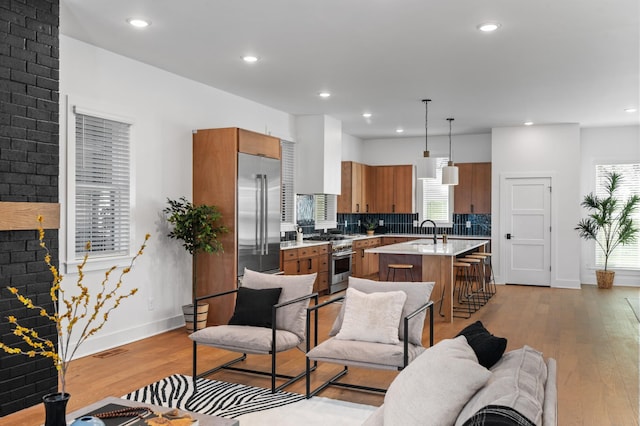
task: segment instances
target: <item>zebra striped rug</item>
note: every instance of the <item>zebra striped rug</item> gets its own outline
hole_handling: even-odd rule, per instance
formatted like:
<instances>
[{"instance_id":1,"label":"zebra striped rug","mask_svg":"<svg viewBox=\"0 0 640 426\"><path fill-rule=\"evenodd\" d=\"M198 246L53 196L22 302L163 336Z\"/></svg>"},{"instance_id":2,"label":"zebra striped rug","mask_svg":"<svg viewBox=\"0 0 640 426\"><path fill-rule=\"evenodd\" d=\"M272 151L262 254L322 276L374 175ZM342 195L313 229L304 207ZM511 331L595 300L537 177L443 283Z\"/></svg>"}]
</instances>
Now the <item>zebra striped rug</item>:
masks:
<instances>
[{"instance_id":1,"label":"zebra striped rug","mask_svg":"<svg viewBox=\"0 0 640 426\"><path fill-rule=\"evenodd\" d=\"M173 375L123 396L126 399L194 412L228 418L234 418L246 414L265 410L289 404L306 399L303 395L286 392L278 392L273 394L267 389L200 378L196 380L198 392L194 394L192 377L183 375Z\"/></svg>"}]
</instances>

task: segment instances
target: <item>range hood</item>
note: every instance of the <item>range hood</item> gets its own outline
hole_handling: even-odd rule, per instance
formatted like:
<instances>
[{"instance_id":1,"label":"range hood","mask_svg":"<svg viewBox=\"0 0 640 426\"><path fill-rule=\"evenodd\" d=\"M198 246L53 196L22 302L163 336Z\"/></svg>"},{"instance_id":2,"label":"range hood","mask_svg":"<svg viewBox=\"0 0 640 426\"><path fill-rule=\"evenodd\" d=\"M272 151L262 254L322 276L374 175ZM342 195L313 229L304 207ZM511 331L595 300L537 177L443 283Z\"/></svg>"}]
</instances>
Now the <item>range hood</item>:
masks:
<instances>
[{"instance_id":1,"label":"range hood","mask_svg":"<svg viewBox=\"0 0 640 426\"><path fill-rule=\"evenodd\" d=\"M296 175L295 192L301 194L340 194L341 190L342 127L341 121L326 115L301 115L295 117L296 135Z\"/></svg>"}]
</instances>

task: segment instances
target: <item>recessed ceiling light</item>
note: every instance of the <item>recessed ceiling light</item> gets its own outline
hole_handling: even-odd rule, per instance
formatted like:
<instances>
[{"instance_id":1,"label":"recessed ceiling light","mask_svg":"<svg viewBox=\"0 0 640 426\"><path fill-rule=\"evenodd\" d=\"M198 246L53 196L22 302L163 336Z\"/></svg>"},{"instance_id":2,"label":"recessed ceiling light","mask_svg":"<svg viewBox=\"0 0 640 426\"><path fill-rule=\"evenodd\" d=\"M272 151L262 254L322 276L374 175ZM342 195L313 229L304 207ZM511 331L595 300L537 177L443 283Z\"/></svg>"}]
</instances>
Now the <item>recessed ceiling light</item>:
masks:
<instances>
[{"instance_id":1,"label":"recessed ceiling light","mask_svg":"<svg viewBox=\"0 0 640 426\"><path fill-rule=\"evenodd\" d=\"M522 123L526 126L530 126L534 124L532 121L529 121Z\"/></svg>"},{"instance_id":2,"label":"recessed ceiling light","mask_svg":"<svg viewBox=\"0 0 640 426\"><path fill-rule=\"evenodd\" d=\"M369 118L373 115L370 113L364 113L361 115L365 118Z\"/></svg>"},{"instance_id":3,"label":"recessed ceiling light","mask_svg":"<svg viewBox=\"0 0 640 426\"><path fill-rule=\"evenodd\" d=\"M637 111L637 108L627 108L623 111L630 113L633 113Z\"/></svg>"},{"instance_id":4,"label":"recessed ceiling light","mask_svg":"<svg viewBox=\"0 0 640 426\"><path fill-rule=\"evenodd\" d=\"M500 24L492 22L488 22L486 23L478 24L477 29L483 32L491 32L496 31L499 27L500 29Z\"/></svg>"},{"instance_id":5,"label":"recessed ceiling light","mask_svg":"<svg viewBox=\"0 0 640 426\"><path fill-rule=\"evenodd\" d=\"M150 25L151 23L150 21L138 18L130 18L126 20L129 24L137 28L144 28Z\"/></svg>"},{"instance_id":6,"label":"recessed ceiling light","mask_svg":"<svg viewBox=\"0 0 640 426\"><path fill-rule=\"evenodd\" d=\"M250 55L247 55L242 57L243 60L248 63L254 63L258 61L258 57Z\"/></svg>"},{"instance_id":7,"label":"recessed ceiling light","mask_svg":"<svg viewBox=\"0 0 640 426\"><path fill-rule=\"evenodd\" d=\"M405 130L401 128L397 128L396 131L396 133L403 133L404 131Z\"/></svg>"},{"instance_id":8,"label":"recessed ceiling light","mask_svg":"<svg viewBox=\"0 0 640 426\"><path fill-rule=\"evenodd\" d=\"M318 95L322 98L328 98L332 95L328 92L320 92Z\"/></svg>"}]
</instances>

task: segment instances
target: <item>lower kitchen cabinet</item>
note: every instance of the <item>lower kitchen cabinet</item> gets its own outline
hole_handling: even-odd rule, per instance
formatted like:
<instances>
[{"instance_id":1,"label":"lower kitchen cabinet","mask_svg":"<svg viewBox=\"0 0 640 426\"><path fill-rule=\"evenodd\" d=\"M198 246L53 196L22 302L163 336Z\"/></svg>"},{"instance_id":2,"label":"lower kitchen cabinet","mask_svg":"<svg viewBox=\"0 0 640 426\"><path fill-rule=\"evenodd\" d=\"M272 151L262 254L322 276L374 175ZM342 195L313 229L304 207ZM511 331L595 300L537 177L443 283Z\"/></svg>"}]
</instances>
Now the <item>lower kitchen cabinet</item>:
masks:
<instances>
[{"instance_id":1,"label":"lower kitchen cabinet","mask_svg":"<svg viewBox=\"0 0 640 426\"><path fill-rule=\"evenodd\" d=\"M314 284L314 292L323 293L328 293L329 287L329 279L328 272L329 268L330 256L329 244L324 244L298 248L287 249L281 250L281 269L285 275L300 275L304 274L319 273Z\"/></svg>"},{"instance_id":2,"label":"lower kitchen cabinet","mask_svg":"<svg viewBox=\"0 0 640 426\"><path fill-rule=\"evenodd\" d=\"M367 238L369 239L355 240L353 243L353 248L355 252L353 256L353 270L352 275L355 277L364 278L378 275L379 269L379 255L376 253L365 253L365 250L371 248L381 246L381 238Z\"/></svg>"}]
</instances>

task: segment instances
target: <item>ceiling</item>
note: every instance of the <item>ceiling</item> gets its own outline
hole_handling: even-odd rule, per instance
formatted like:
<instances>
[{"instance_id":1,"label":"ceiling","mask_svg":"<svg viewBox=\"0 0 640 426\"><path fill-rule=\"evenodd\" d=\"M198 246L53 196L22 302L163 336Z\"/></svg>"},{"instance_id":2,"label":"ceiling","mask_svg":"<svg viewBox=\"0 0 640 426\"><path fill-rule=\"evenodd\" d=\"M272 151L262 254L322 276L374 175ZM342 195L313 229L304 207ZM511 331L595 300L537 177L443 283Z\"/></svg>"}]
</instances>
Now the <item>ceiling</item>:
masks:
<instances>
[{"instance_id":1,"label":"ceiling","mask_svg":"<svg viewBox=\"0 0 640 426\"><path fill-rule=\"evenodd\" d=\"M640 108L640 3L636 0L439 0L61 0L60 33L291 114L326 114L341 120L344 132L363 139L425 136L425 109L421 99L429 97L429 135L448 133L447 117L454 117L453 133L487 133L492 127L519 126L528 120L538 124L578 123L585 127L639 124L639 112L625 113L625 108ZM132 17L143 17L153 23L144 30L133 28L125 20ZM488 20L502 24L494 33L481 33L476 26ZM246 64L240 57L251 53L261 59L255 64ZM333 95L326 100L317 94L325 89ZM373 114L368 120L361 116L365 111Z\"/></svg>"}]
</instances>

